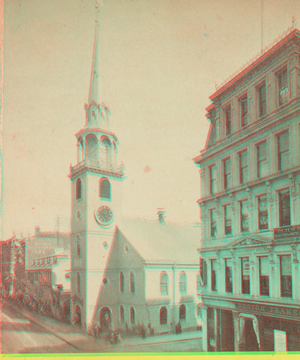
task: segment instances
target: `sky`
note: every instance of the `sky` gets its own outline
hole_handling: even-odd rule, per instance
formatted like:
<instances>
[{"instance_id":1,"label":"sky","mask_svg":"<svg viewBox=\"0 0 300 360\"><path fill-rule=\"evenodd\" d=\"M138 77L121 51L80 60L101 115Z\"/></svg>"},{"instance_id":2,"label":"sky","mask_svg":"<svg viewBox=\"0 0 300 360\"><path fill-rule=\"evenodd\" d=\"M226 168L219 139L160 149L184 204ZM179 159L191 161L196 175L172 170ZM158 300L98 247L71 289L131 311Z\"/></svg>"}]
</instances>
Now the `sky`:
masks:
<instances>
[{"instance_id":1,"label":"sky","mask_svg":"<svg viewBox=\"0 0 300 360\"><path fill-rule=\"evenodd\" d=\"M123 216L156 219L157 208L166 208L166 221L185 223L199 222L199 210L196 202L201 197L199 170L192 160L204 148L209 126L204 110L210 104L209 97L224 80L238 70L261 50L261 0L102 0L100 11L100 42L103 76L105 80L105 101L111 112L110 128L119 138L118 160L124 162L126 178L123 183ZM95 18L95 0L10 0L5 2L4 45L4 129L3 238L32 235L37 224L44 231L55 231L57 216L70 220L71 206L71 184L68 177L70 164L77 164L76 133L85 126L84 106L88 98L93 49ZM292 25L293 15L300 24L300 2L296 0L264 0L263 40L265 45L270 44Z\"/></svg>"}]
</instances>

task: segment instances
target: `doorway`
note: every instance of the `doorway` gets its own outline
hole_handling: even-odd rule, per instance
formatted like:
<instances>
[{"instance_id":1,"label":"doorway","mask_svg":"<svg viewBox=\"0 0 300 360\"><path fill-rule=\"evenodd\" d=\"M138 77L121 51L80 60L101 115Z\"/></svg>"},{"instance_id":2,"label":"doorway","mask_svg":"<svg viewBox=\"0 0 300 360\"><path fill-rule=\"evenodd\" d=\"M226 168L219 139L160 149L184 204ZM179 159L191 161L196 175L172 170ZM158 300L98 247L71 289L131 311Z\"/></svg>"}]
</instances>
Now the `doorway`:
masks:
<instances>
[{"instance_id":1,"label":"doorway","mask_svg":"<svg viewBox=\"0 0 300 360\"><path fill-rule=\"evenodd\" d=\"M75 324L76 326L80 326L82 325L82 321L81 308L77 305L75 312Z\"/></svg>"},{"instance_id":2,"label":"doorway","mask_svg":"<svg viewBox=\"0 0 300 360\"><path fill-rule=\"evenodd\" d=\"M243 333L241 339L239 349L241 351L260 351L259 346L257 341L257 337L253 326L253 320L246 318L245 320Z\"/></svg>"},{"instance_id":3,"label":"doorway","mask_svg":"<svg viewBox=\"0 0 300 360\"><path fill-rule=\"evenodd\" d=\"M100 324L102 328L104 331L108 331L111 330L111 312L109 308L103 308L100 313Z\"/></svg>"}]
</instances>

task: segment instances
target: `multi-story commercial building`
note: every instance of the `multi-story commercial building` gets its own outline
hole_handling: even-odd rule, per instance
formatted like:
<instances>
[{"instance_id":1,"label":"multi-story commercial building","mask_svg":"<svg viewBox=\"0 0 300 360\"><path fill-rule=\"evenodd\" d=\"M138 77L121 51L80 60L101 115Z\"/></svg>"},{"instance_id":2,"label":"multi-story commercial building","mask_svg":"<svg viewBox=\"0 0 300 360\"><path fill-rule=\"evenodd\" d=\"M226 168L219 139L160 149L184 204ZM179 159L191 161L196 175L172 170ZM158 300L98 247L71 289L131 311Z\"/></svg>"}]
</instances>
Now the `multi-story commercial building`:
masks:
<instances>
[{"instance_id":1,"label":"multi-story commercial building","mask_svg":"<svg viewBox=\"0 0 300 360\"><path fill-rule=\"evenodd\" d=\"M207 117L211 123L206 148L194 160L201 168L202 197L199 201L203 226L200 251L201 261L203 311L203 349L209 351L268 350L300 350L300 288L296 285L300 279L299 252L300 224L299 184L300 178L300 32L294 29L226 83L209 98L213 102L207 109Z\"/></svg>"}]
</instances>

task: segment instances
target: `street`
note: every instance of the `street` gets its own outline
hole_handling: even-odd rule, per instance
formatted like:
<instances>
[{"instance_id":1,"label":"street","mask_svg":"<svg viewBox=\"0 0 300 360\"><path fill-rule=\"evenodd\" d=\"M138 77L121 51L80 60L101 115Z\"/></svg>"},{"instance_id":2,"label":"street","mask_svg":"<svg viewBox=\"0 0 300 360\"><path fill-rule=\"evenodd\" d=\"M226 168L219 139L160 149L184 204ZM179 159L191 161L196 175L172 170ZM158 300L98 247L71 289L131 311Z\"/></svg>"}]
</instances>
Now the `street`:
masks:
<instances>
[{"instance_id":1,"label":"street","mask_svg":"<svg viewBox=\"0 0 300 360\"><path fill-rule=\"evenodd\" d=\"M101 353L112 352L198 352L202 351L201 332L183 333L179 335L172 334L159 336L150 337L145 339L124 337L121 345L112 345L103 339L95 339L68 324L61 323L53 319L42 316L24 308L12 301L3 300L1 304L2 305L1 318L1 331L2 353L68 353L103 352Z\"/></svg>"}]
</instances>

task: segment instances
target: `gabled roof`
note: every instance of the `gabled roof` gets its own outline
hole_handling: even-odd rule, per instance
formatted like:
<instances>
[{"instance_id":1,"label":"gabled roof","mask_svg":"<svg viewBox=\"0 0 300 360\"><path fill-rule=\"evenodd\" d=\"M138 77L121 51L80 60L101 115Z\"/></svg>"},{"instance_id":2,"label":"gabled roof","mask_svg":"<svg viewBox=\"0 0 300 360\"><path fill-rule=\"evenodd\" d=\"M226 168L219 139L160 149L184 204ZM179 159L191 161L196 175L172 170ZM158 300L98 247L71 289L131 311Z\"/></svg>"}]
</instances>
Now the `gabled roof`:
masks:
<instances>
[{"instance_id":1,"label":"gabled roof","mask_svg":"<svg viewBox=\"0 0 300 360\"><path fill-rule=\"evenodd\" d=\"M200 227L191 225L179 225L166 222L166 224L161 224L157 221L153 221L134 219L124 219L118 228L138 252L146 262L163 263L190 264L199 264L199 258L197 250L200 244Z\"/></svg>"}]
</instances>

